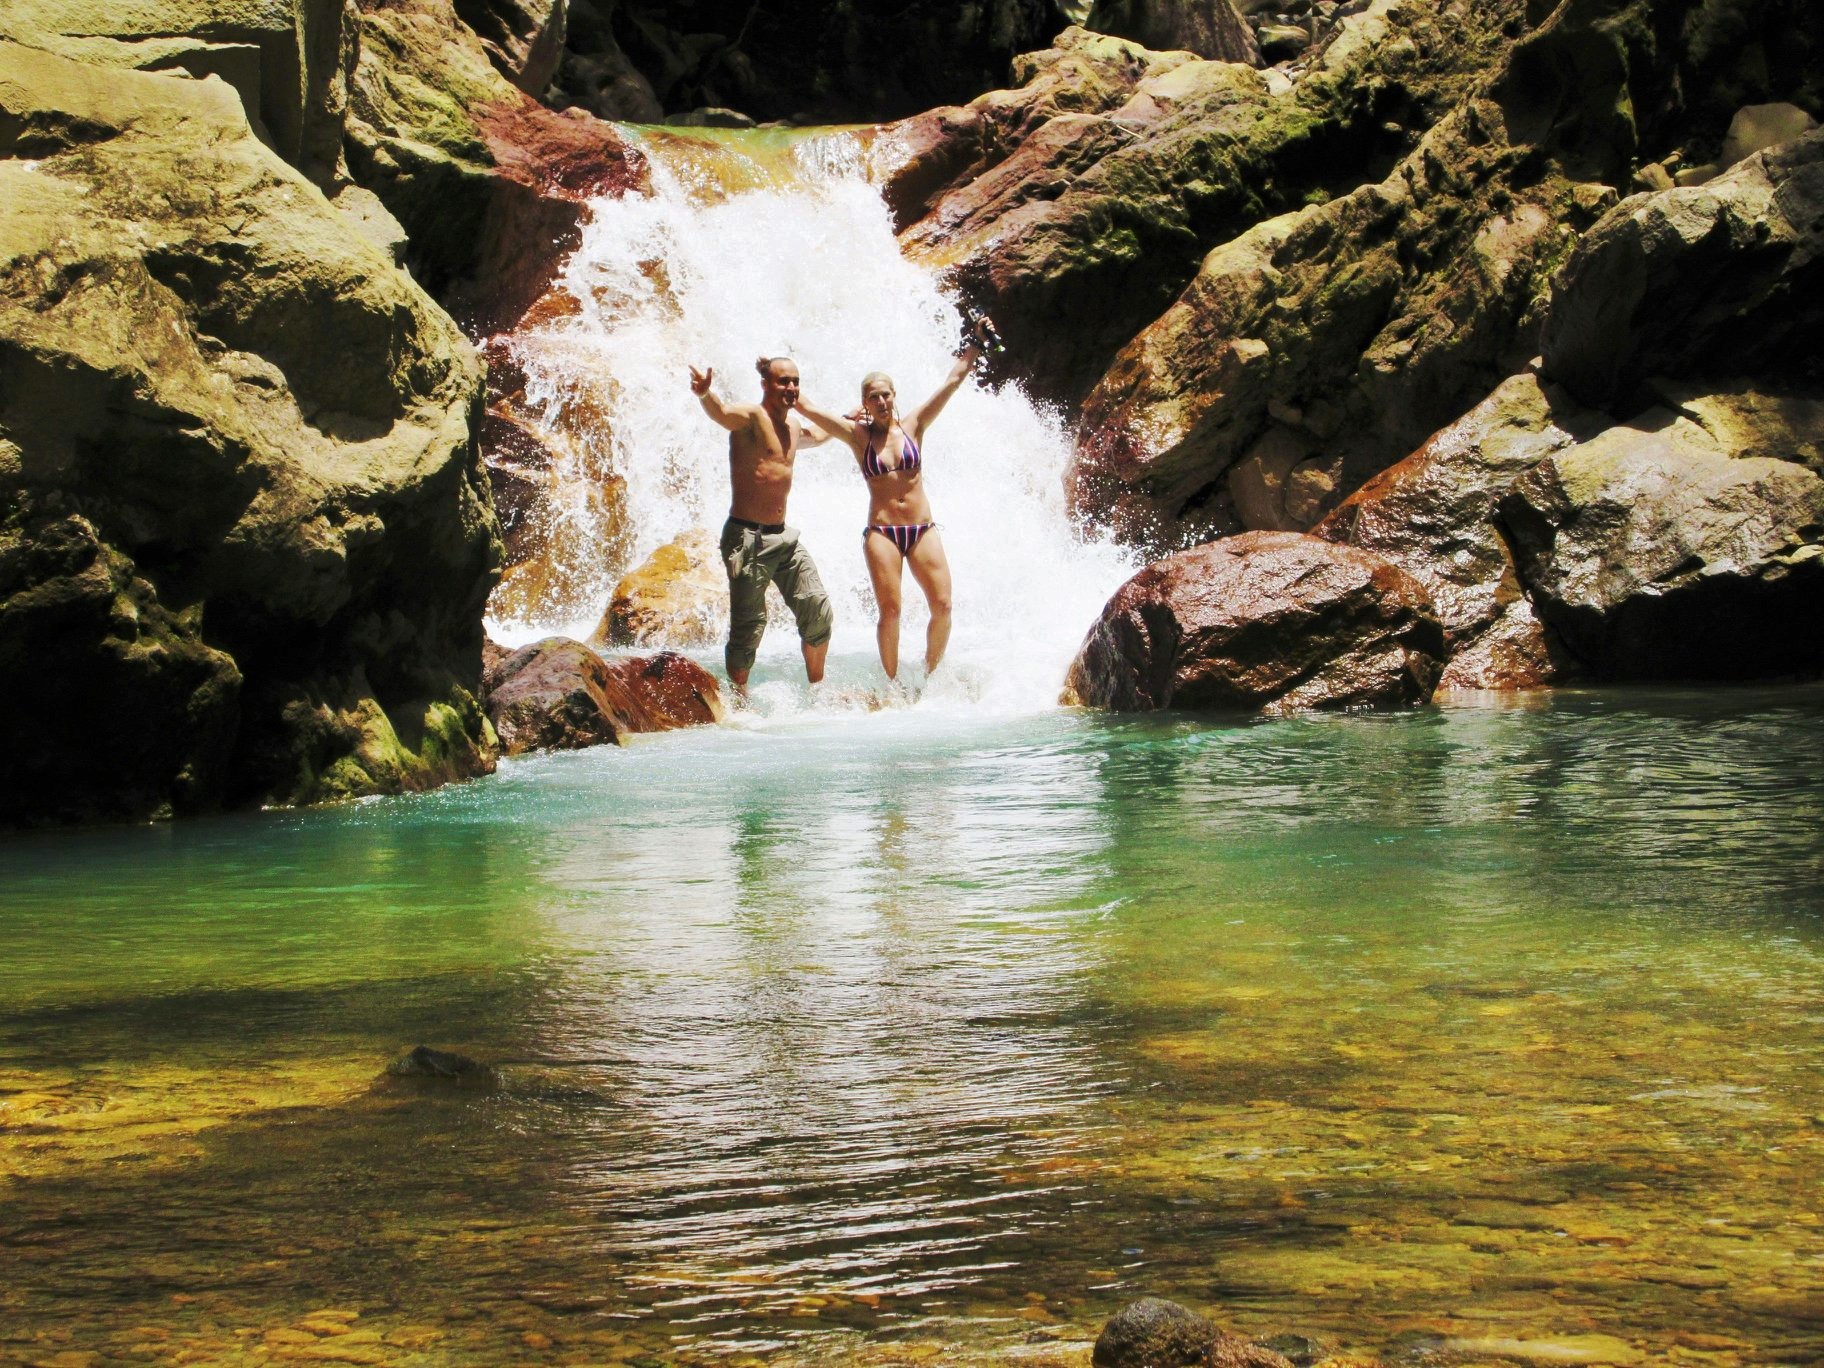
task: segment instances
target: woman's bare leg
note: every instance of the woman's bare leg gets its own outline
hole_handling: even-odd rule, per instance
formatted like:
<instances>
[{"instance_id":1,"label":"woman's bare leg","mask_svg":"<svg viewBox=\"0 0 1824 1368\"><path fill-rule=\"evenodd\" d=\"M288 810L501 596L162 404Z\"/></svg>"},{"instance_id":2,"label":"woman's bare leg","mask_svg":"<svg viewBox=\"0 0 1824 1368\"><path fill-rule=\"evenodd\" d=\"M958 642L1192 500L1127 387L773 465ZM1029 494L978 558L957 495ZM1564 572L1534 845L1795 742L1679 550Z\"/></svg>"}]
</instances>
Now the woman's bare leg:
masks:
<instances>
[{"instance_id":1,"label":"woman's bare leg","mask_svg":"<svg viewBox=\"0 0 1824 1368\"><path fill-rule=\"evenodd\" d=\"M865 534L864 554L878 608L877 641L883 670L889 679L896 679L901 609L902 557L897 547L888 536L871 531Z\"/></svg>"},{"instance_id":2,"label":"woman's bare leg","mask_svg":"<svg viewBox=\"0 0 1824 1368\"><path fill-rule=\"evenodd\" d=\"M925 594L930 612L925 659L927 673L934 670L941 661L947 647L952 625L952 588L951 575L938 530L934 527L923 535L907 559L913 578Z\"/></svg>"}]
</instances>

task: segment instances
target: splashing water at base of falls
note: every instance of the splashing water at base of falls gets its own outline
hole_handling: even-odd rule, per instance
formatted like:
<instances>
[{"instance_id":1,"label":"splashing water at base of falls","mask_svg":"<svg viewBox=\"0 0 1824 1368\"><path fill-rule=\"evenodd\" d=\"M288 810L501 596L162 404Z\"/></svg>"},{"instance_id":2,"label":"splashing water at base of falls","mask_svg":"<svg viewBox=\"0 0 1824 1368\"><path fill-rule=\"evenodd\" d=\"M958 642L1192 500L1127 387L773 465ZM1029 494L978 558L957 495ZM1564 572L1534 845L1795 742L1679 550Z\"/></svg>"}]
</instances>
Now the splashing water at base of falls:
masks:
<instances>
[{"instance_id":1,"label":"splashing water at base of falls","mask_svg":"<svg viewBox=\"0 0 1824 1368\"><path fill-rule=\"evenodd\" d=\"M554 631L583 638L594 628L618 576L687 528L719 529L729 506L726 434L707 419L689 388L689 365L714 368L716 392L729 402L758 402L757 357L788 355L800 365L806 395L839 412L855 407L863 374L880 369L892 376L908 413L945 380L962 338L962 317L929 273L900 256L888 210L866 175L866 151L856 136L739 134L693 139L651 135L653 194L600 200L559 284L579 311L519 338L529 402L552 430L582 431L594 474L575 483L560 517L601 522L589 535L599 544L612 531L599 490L602 471L625 482L622 548L574 577L545 615L489 624L497 640L517 644ZM947 660L924 693L926 705L1017 712L1054 706L1069 661L1108 596L1136 566L1126 550L1080 534L1066 512L1062 482L1070 444L1063 424L1011 386L994 393L970 380L949 404L926 441L925 481L954 577L955 626ZM861 550L869 494L847 447L836 441L799 452L788 516L816 561L836 611L829 686L807 703L794 630L776 607L755 674L755 700L765 714L827 709L885 683L876 658L874 605ZM927 616L922 595L906 575L901 645L902 679L917 685Z\"/></svg>"}]
</instances>

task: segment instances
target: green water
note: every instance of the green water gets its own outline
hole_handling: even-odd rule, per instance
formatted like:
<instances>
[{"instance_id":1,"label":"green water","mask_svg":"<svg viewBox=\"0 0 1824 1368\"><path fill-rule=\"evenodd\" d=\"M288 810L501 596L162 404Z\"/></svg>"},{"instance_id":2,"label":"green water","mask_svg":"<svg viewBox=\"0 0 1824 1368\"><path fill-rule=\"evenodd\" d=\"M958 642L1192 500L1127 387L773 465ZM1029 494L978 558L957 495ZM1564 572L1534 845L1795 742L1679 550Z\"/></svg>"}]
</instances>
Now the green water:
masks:
<instances>
[{"instance_id":1,"label":"green water","mask_svg":"<svg viewBox=\"0 0 1824 1368\"><path fill-rule=\"evenodd\" d=\"M1708 1364L1824 1362L1824 690L1591 693L1407 713L1244 724L900 713L791 719L510 764L491 780L410 799L143 828L29 835L0 840L0 1363L241 1363L1084 1362L1107 1314L1140 1293L1172 1295L1251 1335L1295 1331L1365 1355L1482 1360L1516 1339L1596 1360ZM422 1040L497 1064L493 1089L418 1088L379 1080L387 1061Z\"/></svg>"}]
</instances>

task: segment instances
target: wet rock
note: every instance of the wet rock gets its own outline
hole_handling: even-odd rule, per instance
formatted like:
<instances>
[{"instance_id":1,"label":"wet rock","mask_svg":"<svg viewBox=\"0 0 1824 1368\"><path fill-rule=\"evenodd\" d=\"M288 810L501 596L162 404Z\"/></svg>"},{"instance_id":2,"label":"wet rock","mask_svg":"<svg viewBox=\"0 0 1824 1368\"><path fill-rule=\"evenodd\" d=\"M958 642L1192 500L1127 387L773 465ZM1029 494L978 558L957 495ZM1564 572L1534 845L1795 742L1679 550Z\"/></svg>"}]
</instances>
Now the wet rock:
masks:
<instances>
[{"instance_id":1,"label":"wet rock","mask_svg":"<svg viewBox=\"0 0 1824 1368\"><path fill-rule=\"evenodd\" d=\"M644 159L618 130L578 109L560 112L544 107L498 71L482 38L459 18L451 0L393 0L361 10L359 60L349 84L348 159L353 178L379 196L409 234L409 258L414 275L481 332L508 326L548 287L558 263L574 245L584 207L591 197L643 188L648 177Z\"/></svg>"},{"instance_id":2,"label":"wet rock","mask_svg":"<svg viewBox=\"0 0 1824 1368\"><path fill-rule=\"evenodd\" d=\"M1363 485L1311 531L1313 535L1370 551L1399 565L1426 587L1443 626L1449 660L1441 689L1525 688L1559 681L1575 671L1575 661L1537 619L1523 594L1510 552L1494 521L1495 503L1517 479L1550 453L1564 450L1607 424L1605 416L1583 409L1562 392L1525 373L1507 381L1461 419L1438 432L1417 451Z\"/></svg>"},{"instance_id":3,"label":"wet rock","mask_svg":"<svg viewBox=\"0 0 1824 1368\"><path fill-rule=\"evenodd\" d=\"M400 1078L439 1080L471 1085L494 1082L494 1070L460 1053L441 1050L421 1044L390 1064L386 1071L389 1076ZM348 1327L339 1324L343 1317L320 1316L319 1319L329 1320L345 1332Z\"/></svg>"},{"instance_id":4,"label":"wet rock","mask_svg":"<svg viewBox=\"0 0 1824 1368\"><path fill-rule=\"evenodd\" d=\"M648 657L629 657L610 664L610 676L618 682L624 696L619 705L633 732L652 732L719 723L726 719L727 711L716 679L706 669L683 655L667 651Z\"/></svg>"},{"instance_id":5,"label":"wet rock","mask_svg":"<svg viewBox=\"0 0 1824 1368\"><path fill-rule=\"evenodd\" d=\"M604 743L621 743L630 730L616 706L623 691L612 678L605 662L580 642L553 636L521 648L496 665L484 680L485 706L499 738L503 755L517 755L539 750L581 748Z\"/></svg>"},{"instance_id":6,"label":"wet rock","mask_svg":"<svg viewBox=\"0 0 1824 1368\"><path fill-rule=\"evenodd\" d=\"M518 649L491 667L484 681L487 708L505 754L516 755L537 750L581 748L604 743L624 744L629 735L721 721L725 711L715 679L689 659L669 653L608 663L582 643L554 636Z\"/></svg>"},{"instance_id":7,"label":"wet rock","mask_svg":"<svg viewBox=\"0 0 1824 1368\"><path fill-rule=\"evenodd\" d=\"M691 529L657 550L616 585L609 607L591 642L625 646L660 645L684 648L717 644L727 632L727 580L713 535L700 529Z\"/></svg>"},{"instance_id":8,"label":"wet rock","mask_svg":"<svg viewBox=\"0 0 1824 1368\"><path fill-rule=\"evenodd\" d=\"M1617 679L1738 678L1814 670L1824 665L1824 618L1815 609L1824 584L1824 479L1797 462L1736 453L1699 422L1659 408L1540 461L1499 500L1498 513L1537 613L1596 674Z\"/></svg>"},{"instance_id":9,"label":"wet rock","mask_svg":"<svg viewBox=\"0 0 1824 1368\"><path fill-rule=\"evenodd\" d=\"M1122 712L1165 708L1236 709L1276 713L1308 709L1420 703L1429 700L1443 664L1445 639L1424 586L1405 571L1373 554L1294 533L1253 532L1196 547L1150 564L1117 591L1088 636L1066 679L1066 700Z\"/></svg>"},{"instance_id":10,"label":"wet rock","mask_svg":"<svg viewBox=\"0 0 1824 1368\"><path fill-rule=\"evenodd\" d=\"M1610 211L1585 234L1554 281L1542 335L1543 372L1588 404L1636 404L1648 376L1755 375L1769 378L1815 374L1824 339L1824 133L1812 133L1781 147L1757 154L1708 184L1631 198Z\"/></svg>"},{"instance_id":11,"label":"wet rock","mask_svg":"<svg viewBox=\"0 0 1824 1368\"><path fill-rule=\"evenodd\" d=\"M1095 1343L1091 1359L1094 1368L1292 1368L1289 1360L1271 1349L1231 1335L1206 1318L1177 1303L1157 1298L1144 1298L1127 1305L1107 1322Z\"/></svg>"},{"instance_id":12,"label":"wet rock","mask_svg":"<svg viewBox=\"0 0 1824 1368\"><path fill-rule=\"evenodd\" d=\"M83 65L48 52L0 42L0 279L0 615L7 623L0 665L7 794L21 794L22 816L148 815L242 801L297 802L424 787L491 768L493 752L473 693L479 668L480 610L501 556L471 431L482 371L454 323L307 180L257 139L229 85Z\"/></svg>"},{"instance_id":13,"label":"wet rock","mask_svg":"<svg viewBox=\"0 0 1824 1368\"><path fill-rule=\"evenodd\" d=\"M1083 24L1089 30L1125 38L1153 51L1187 51L1208 60L1258 65L1261 57L1253 32L1230 0L1210 0L1206 3L1185 4L1175 0L1096 0Z\"/></svg>"}]
</instances>

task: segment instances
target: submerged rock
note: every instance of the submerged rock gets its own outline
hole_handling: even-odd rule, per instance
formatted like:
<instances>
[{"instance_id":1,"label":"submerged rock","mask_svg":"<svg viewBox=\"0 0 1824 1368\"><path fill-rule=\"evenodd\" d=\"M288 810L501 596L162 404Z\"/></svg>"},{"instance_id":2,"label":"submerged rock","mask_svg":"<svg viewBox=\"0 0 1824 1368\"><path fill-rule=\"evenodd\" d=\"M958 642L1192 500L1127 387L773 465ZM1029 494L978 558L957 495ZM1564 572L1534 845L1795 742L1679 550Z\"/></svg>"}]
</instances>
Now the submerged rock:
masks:
<instances>
[{"instance_id":1,"label":"submerged rock","mask_svg":"<svg viewBox=\"0 0 1824 1368\"><path fill-rule=\"evenodd\" d=\"M465 1055L420 1044L387 1066L386 1074L390 1077L411 1079L444 1081L466 1086L490 1085L497 1079L493 1069Z\"/></svg>"},{"instance_id":2,"label":"submerged rock","mask_svg":"<svg viewBox=\"0 0 1824 1368\"><path fill-rule=\"evenodd\" d=\"M1106 1323L1094 1346L1091 1361L1094 1368L1292 1368L1289 1360L1274 1350L1228 1333L1204 1317L1173 1301L1148 1297L1128 1304Z\"/></svg>"},{"instance_id":3,"label":"submerged rock","mask_svg":"<svg viewBox=\"0 0 1824 1368\"><path fill-rule=\"evenodd\" d=\"M482 369L454 323L314 186L255 137L237 91L223 83L86 65L0 41L0 508L0 678L3 820L150 815L243 801L298 802L425 787L492 768L493 742L476 700L482 604L499 566L500 545L472 434Z\"/></svg>"},{"instance_id":4,"label":"submerged rock","mask_svg":"<svg viewBox=\"0 0 1824 1368\"><path fill-rule=\"evenodd\" d=\"M1247 533L1180 552L1149 565L1116 592L1091 630L1067 677L1065 700L1124 712L1170 708L1243 710L1278 713L1309 709L1421 703L1430 698L1444 660L1444 636L1425 588L1406 571L1370 553L1296 533Z\"/></svg>"},{"instance_id":5,"label":"submerged rock","mask_svg":"<svg viewBox=\"0 0 1824 1368\"><path fill-rule=\"evenodd\" d=\"M581 642L552 636L521 648L491 664L485 679L486 707L506 755L517 755L538 750L582 748L604 743L623 744L630 735L718 722L726 715L715 678L687 658L670 653L609 663Z\"/></svg>"}]
</instances>

